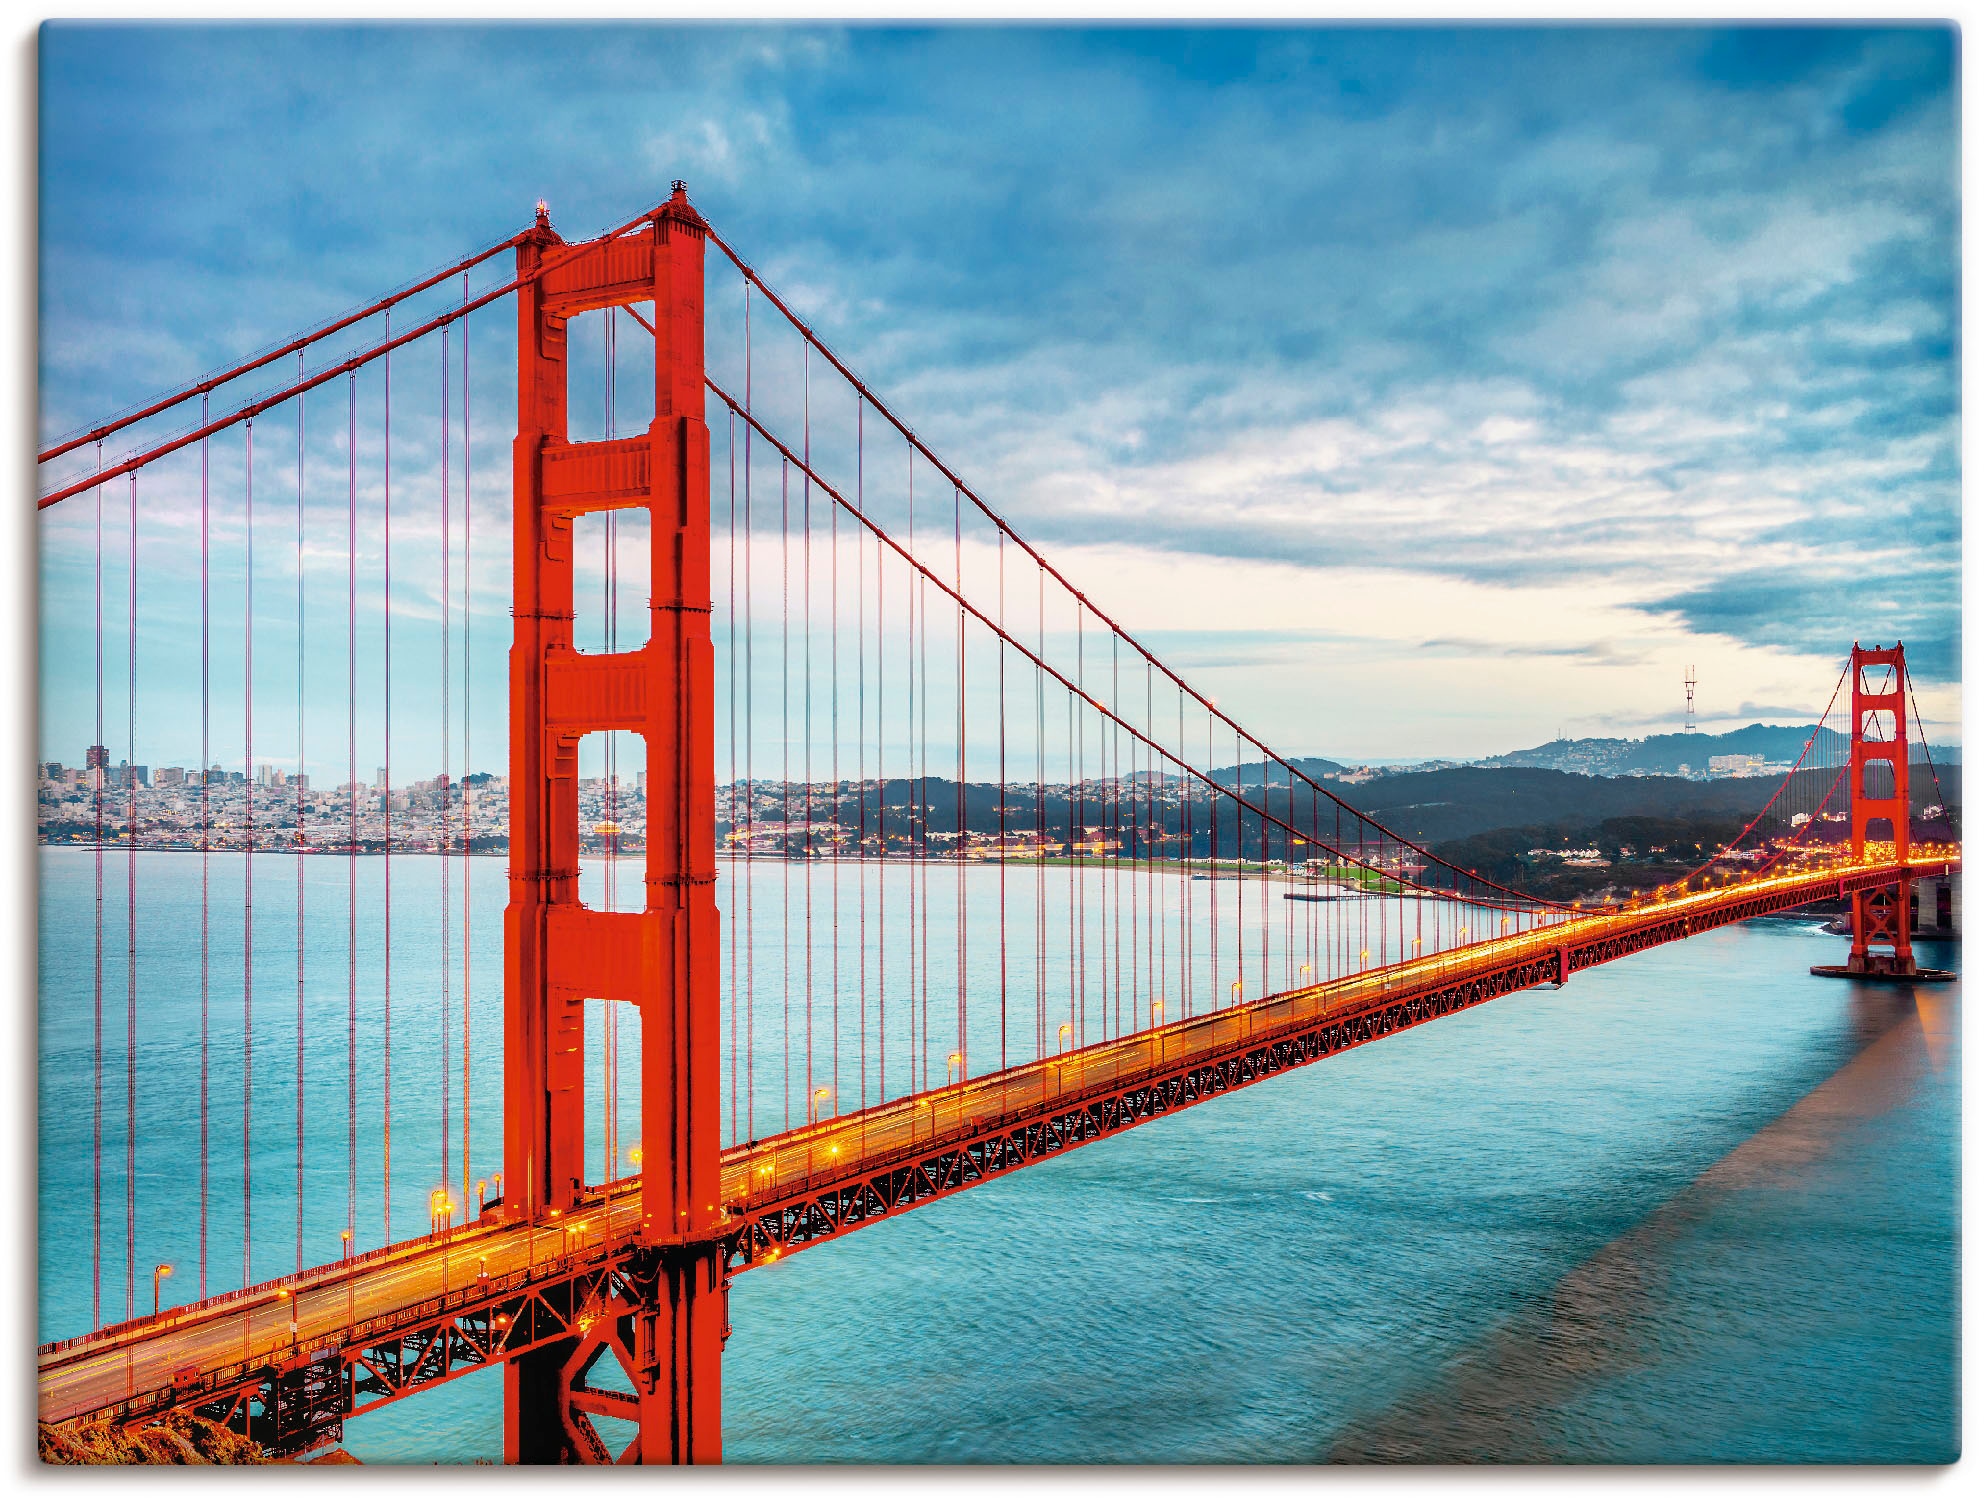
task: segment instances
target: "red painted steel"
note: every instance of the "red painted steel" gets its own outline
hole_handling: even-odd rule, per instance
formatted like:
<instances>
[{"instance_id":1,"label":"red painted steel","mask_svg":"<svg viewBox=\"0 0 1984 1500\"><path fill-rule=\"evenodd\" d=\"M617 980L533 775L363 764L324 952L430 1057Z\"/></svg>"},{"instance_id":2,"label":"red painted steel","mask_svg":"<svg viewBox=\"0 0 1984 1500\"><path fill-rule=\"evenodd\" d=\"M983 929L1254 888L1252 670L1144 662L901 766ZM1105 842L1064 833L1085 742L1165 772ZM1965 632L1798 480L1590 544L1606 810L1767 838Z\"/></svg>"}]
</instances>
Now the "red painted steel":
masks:
<instances>
[{"instance_id":1,"label":"red painted steel","mask_svg":"<svg viewBox=\"0 0 1984 1500\"><path fill-rule=\"evenodd\" d=\"M1892 648L1863 647L1856 641L1851 657L1852 719L1849 766L1851 851L1855 862L1864 858L1871 822L1887 820L1896 864L1905 864L1909 856L1909 762L1906 707L1903 700L1906 677L1904 647L1898 640ZM1852 895L1852 938L1847 968L1853 974L1910 975L1916 972L1910 937L1913 881L1906 879ZM1886 765L1887 796L1868 795L1868 768Z\"/></svg>"},{"instance_id":2,"label":"red painted steel","mask_svg":"<svg viewBox=\"0 0 1984 1500\"><path fill-rule=\"evenodd\" d=\"M518 434L515 450L515 632L511 663L511 901L506 917L505 1175L510 1216L540 1222L574 1209L584 1184L584 1001L594 999L640 1005L643 1178L639 1240L646 1292L595 1328L533 1351L506 1364L506 1456L511 1462L586 1461L606 1454L589 1414L634 1417L640 1462L715 1462L721 1458L720 1377L725 1280L720 1211L718 916L715 904L715 786L707 431L703 417L703 224L681 186L641 231L611 239L540 273L539 259L558 241L543 220L518 250ZM591 911L579 903L578 743L587 732L636 731L646 740L649 798L645 910L632 913ZM566 439L566 324L576 313L648 300L655 304L655 418L644 438L575 444ZM648 644L632 652L580 656L573 641L573 521L587 512L643 506L651 512L653 626ZM632 1403L586 1385L586 1373L610 1351L638 1392Z\"/></svg>"}]
</instances>

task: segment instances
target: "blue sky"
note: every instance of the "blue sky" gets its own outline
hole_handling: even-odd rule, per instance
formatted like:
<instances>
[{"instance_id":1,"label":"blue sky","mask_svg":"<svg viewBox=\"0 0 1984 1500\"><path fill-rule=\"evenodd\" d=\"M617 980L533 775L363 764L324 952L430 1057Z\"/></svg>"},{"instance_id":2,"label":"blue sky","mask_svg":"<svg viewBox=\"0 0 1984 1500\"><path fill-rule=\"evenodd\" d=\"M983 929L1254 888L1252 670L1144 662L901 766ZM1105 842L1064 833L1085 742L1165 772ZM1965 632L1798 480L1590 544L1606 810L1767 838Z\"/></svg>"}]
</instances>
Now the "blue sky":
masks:
<instances>
[{"instance_id":1,"label":"blue sky","mask_svg":"<svg viewBox=\"0 0 1984 1500\"><path fill-rule=\"evenodd\" d=\"M778 27L139 28L68 24L43 29L40 108L43 431L47 436L181 382L515 230L540 196L572 237L625 220L685 177L700 207L948 460L1094 595L1284 752L1351 756L1486 755L1567 732L1636 734L1678 728L1683 667L1697 666L1708 727L1817 713L1849 642L1905 637L1934 735L1955 737L1959 623L1956 36L1950 29L934 29ZM44 615L59 654L74 593L58 556L68 520L44 524ZM502 579L491 577L475 640L501 691ZM44 753L74 755L75 702L50 689Z\"/></svg>"}]
</instances>

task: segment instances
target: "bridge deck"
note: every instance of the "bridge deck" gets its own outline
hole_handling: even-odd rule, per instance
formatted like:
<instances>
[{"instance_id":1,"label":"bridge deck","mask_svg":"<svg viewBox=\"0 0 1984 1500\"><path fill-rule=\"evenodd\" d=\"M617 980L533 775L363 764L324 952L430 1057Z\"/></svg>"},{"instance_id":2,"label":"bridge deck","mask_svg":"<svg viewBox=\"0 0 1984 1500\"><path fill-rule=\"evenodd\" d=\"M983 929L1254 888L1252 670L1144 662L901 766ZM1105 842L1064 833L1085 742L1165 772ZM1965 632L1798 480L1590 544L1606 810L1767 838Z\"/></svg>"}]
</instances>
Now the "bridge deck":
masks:
<instances>
[{"instance_id":1,"label":"bridge deck","mask_svg":"<svg viewBox=\"0 0 1984 1500\"><path fill-rule=\"evenodd\" d=\"M1595 914L1258 1000L869 1109L725 1152L722 1191L733 1222L733 1266L775 1257L1242 1084L1426 1019L1711 927L1896 880L1898 866L1841 864ZM571 1213L527 1225L495 1219L374 1252L356 1260L42 1348L38 1359L41 1420L66 1421L98 1414L133 1418L262 1386L270 1371L322 1354L367 1365L359 1380L387 1398L501 1358L552 1334L524 1329L532 1290L572 1281L634 1249L639 1214L637 1178L603 1188ZM376 1350L420 1330L416 1351L441 1348L430 1372L383 1371ZM1912 859L1908 872L1919 877L1953 869L1950 857ZM440 1329L478 1327L452 1344Z\"/></svg>"}]
</instances>

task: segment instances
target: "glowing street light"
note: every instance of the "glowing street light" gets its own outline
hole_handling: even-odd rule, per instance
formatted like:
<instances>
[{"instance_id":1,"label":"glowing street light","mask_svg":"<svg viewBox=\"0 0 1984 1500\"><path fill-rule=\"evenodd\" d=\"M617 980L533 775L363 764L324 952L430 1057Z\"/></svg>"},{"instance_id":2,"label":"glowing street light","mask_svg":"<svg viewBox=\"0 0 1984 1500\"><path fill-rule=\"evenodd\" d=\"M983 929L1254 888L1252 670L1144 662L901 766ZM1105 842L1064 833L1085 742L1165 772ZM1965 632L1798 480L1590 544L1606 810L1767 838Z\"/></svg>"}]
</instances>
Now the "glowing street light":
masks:
<instances>
[{"instance_id":1,"label":"glowing street light","mask_svg":"<svg viewBox=\"0 0 1984 1500\"><path fill-rule=\"evenodd\" d=\"M1151 1001L1151 1023L1153 1027L1161 1026L1164 1010L1164 1001L1161 997Z\"/></svg>"},{"instance_id":2,"label":"glowing street light","mask_svg":"<svg viewBox=\"0 0 1984 1500\"><path fill-rule=\"evenodd\" d=\"M947 1055L947 1087L952 1083L954 1073L957 1081L961 1082L963 1077L963 1052L953 1052Z\"/></svg>"},{"instance_id":3,"label":"glowing street light","mask_svg":"<svg viewBox=\"0 0 1984 1500\"><path fill-rule=\"evenodd\" d=\"M1069 1042L1072 1028L1070 1023L1062 1023L1058 1028L1058 1034L1059 1050L1065 1050Z\"/></svg>"},{"instance_id":4,"label":"glowing street light","mask_svg":"<svg viewBox=\"0 0 1984 1500\"><path fill-rule=\"evenodd\" d=\"M156 1320L160 1310L160 1285L163 1279L170 1276L174 1269L170 1263L162 1263L155 1266L152 1275L152 1284L154 1309L153 1316Z\"/></svg>"},{"instance_id":5,"label":"glowing street light","mask_svg":"<svg viewBox=\"0 0 1984 1500\"><path fill-rule=\"evenodd\" d=\"M430 1212L431 1226L436 1233L440 1232L451 1225L455 1206L450 1200L446 1188L437 1188L430 1195Z\"/></svg>"},{"instance_id":6,"label":"glowing street light","mask_svg":"<svg viewBox=\"0 0 1984 1500\"><path fill-rule=\"evenodd\" d=\"M340 1230L341 1250L341 1260L349 1260L353 1252L353 1233L351 1229Z\"/></svg>"},{"instance_id":7,"label":"glowing street light","mask_svg":"<svg viewBox=\"0 0 1984 1500\"><path fill-rule=\"evenodd\" d=\"M809 1123L818 1123L820 1116L820 1107L823 1101L830 1100L833 1096L832 1087L823 1085L814 1089L809 1099Z\"/></svg>"},{"instance_id":8,"label":"glowing street light","mask_svg":"<svg viewBox=\"0 0 1984 1500\"><path fill-rule=\"evenodd\" d=\"M630 1147L627 1153L629 1163L637 1173L641 1169L643 1158L642 1149L638 1143Z\"/></svg>"}]
</instances>

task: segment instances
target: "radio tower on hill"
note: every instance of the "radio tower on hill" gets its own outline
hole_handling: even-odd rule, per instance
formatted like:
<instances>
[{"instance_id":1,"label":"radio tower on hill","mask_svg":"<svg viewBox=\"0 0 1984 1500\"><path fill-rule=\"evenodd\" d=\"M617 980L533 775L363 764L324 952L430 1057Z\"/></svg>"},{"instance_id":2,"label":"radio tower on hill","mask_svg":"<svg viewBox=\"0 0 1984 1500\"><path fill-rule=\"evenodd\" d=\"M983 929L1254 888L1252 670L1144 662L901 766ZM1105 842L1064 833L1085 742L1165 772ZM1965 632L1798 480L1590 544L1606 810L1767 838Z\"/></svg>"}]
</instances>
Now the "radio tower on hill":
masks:
<instances>
[{"instance_id":1,"label":"radio tower on hill","mask_svg":"<svg viewBox=\"0 0 1984 1500\"><path fill-rule=\"evenodd\" d=\"M1685 699L1684 733L1692 734L1695 730L1694 705L1695 690L1697 682L1695 668L1691 664L1686 670L1684 681Z\"/></svg>"}]
</instances>

